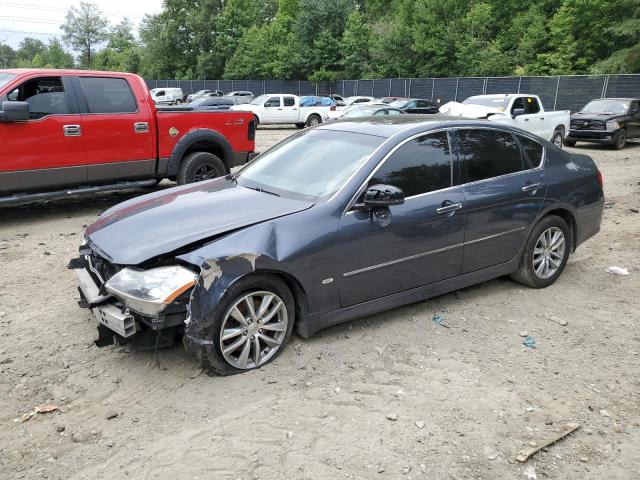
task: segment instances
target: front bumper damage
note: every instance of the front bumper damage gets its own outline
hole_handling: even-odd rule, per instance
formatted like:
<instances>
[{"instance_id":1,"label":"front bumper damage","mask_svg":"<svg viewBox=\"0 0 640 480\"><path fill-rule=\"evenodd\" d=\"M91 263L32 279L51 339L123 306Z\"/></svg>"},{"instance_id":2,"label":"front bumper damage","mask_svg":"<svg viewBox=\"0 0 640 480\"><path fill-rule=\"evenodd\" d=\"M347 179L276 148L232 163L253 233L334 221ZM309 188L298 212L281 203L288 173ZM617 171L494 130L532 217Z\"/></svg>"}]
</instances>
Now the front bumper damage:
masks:
<instances>
[{"instance_id":1,"label":"front bumper damage","mask_svg":"<svg viewBox=\"0 0 640 480\"><path fill-rule=\"evenodd\" d=\"M98 338L95 345L102 346L113 344L115 340L119 343L134 343L142 347L167 346L173 343L177 336L184 331L184 323L187 316L188 295L183 295L170 305L160 314L153 316L144 315L129 308L121 301L107 292L104 285L109 278L109 270L99 263L106 262L85 246L80 248L80 256L70 261L68 268L73 271L76 276L80 298L78 302L79 306L90 310L97 322L98 330ZM111 269L112 275L116 269Z\"/></svg>"}]
</instances>

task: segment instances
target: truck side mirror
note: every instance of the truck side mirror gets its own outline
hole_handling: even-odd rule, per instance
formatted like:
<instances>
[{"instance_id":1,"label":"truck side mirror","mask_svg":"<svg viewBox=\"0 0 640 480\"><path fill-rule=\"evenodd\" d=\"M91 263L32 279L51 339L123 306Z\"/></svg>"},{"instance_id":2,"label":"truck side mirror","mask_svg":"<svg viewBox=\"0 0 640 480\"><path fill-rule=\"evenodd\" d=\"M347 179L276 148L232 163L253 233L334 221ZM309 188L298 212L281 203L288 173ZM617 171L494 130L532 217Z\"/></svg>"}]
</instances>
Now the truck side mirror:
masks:
<instances>
[{"instance_id":1,"label":"truck side mirror","mask_svg":"<svg viewBox=\"0 0 640 480\"><path fill-rule=\"evenodd\" d=\"M0 121L5 122L18 122L25 121L29 120L30 116L30 110L28 102L14 101L2 101L2 109L0 112Z\"/></svg>"},{"instance_id":2,"label":"truck side mirror","mask_svg":"<svg viewBox=\"0 0 640 480\"><path fill-rule=\"evenodd\" d=\"M517 116L522 115L525 113L525 109L523 108L516 108L512 110L512 118L516 118Z\"/></svg>"}]
</instances>

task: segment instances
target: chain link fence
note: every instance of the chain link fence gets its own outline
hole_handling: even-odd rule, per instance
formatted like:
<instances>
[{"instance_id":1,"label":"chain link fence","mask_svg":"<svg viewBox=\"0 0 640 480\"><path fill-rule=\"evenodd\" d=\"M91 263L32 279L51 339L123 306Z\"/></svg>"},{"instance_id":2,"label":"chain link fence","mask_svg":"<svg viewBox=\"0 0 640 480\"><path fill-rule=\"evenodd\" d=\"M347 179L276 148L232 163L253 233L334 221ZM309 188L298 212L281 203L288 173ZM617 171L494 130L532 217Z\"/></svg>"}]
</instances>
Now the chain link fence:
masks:
<instances>
[{"instance_id":1,"label":"chain link fence","mask_svg":"<svg viewBox=\"0 0 640 480\"><path fill-rule=\"evenodd\" d=\"M253 92L255 96L267 93L287 93L301 96L338 94L343 96L406 97L429 99L441 104L451 101L461 101L473 95L487 94L518 93L534 94L540 96L546 109L578 111L591 99L605 97L640 97L640 74L621 74L617 75L588 75L533 77L466 77L444 78L407 78L360 80L341 80L334 82L318 82L282 80L146 80L149 89L156 88L180 87L185 95L202 89L221 90L225 92L240 90L247 90Z\"/></svg>"}]
</instances>

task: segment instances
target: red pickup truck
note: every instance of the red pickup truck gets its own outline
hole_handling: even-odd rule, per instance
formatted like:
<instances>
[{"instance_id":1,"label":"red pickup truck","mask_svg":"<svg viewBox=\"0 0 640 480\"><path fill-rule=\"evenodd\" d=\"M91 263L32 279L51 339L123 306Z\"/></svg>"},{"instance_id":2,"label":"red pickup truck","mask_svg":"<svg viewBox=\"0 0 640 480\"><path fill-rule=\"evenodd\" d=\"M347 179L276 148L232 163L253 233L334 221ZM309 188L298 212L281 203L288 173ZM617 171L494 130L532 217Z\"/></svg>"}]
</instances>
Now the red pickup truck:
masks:
<instances>
[{"instance_id":1,"label":"red pickup truck","mask_svg":"<svg viewBox=\"0 0 640 480\"><path fill-rule=\"evenodd\" d=\"M255 126L252 113L231 111L195 111L187 107L156 108L143 79L135 74L110 72L63 70L17 69L0 71L0 205L100 191L151 186L164 178L176 179L179 185L228 174L231 168L245 163L254 151Z\"/></svg>"}]
</instances>

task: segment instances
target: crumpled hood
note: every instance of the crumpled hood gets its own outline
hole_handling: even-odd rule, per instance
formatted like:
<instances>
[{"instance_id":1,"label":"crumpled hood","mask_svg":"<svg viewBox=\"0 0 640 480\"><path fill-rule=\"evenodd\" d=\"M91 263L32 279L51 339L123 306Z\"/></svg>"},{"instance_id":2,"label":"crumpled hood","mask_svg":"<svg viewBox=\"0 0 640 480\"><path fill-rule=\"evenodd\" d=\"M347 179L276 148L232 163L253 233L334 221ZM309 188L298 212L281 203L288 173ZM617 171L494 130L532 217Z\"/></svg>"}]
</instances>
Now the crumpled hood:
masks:
<instances>
[{"instance_id":1,"label":"crumpled hood","mask_svg":"<svg viewBox=\"0 0 640 480\"><path fill-rule=\"evenodd\" d=\"M447 102L438 109L440 113L452 116L459 116L469 118L484 118L493 113L503 113L501 109L494 107L489 107L480 105L464 104L457 102Z\"/></svg>"},{"instance_id":2,"label":"crumpled hood","mask_svg":"<svg viewBox=\"0 0 640 480\"><path fill-rule=\"evenodd\" d=\"M182 247L240 228L304 210L312 206L310 202L279 197L240 186L233 180L219 179L169 189L138 197L115 206L102 214L86 231L90 246L113 263L121 265L136 265L154 257L177 250Z\"/></svg>"},{"instance_id":3,"label":"crumpled hood","mask_svg":"<svg viewBox=\"0 0 640 480\"><path fill-rule=\"evenodd\" d=\"M607 121L614 120L618 118L625 117L627 114L611 113L584 112L577 112L571 116L572 119L587 120L594 120Z\"/></svg>"}]
</instances>

